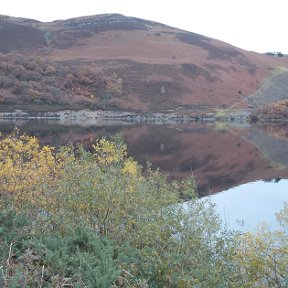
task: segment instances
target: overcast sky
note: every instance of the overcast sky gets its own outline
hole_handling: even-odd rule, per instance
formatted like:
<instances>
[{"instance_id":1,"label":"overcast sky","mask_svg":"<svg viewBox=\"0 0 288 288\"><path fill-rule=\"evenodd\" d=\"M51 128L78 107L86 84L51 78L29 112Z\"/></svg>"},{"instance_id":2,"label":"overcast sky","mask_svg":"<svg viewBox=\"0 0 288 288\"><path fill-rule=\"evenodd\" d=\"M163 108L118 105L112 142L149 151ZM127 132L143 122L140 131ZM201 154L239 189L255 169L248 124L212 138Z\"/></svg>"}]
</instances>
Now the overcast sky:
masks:
<instances>
[{"instance_id":1,"label":"overcast sky","mask_svg":"<svg viewBox=\"0 0 288 288\"><path fill-rule=\"evenodd\" d=\"M74 17L107 13L119 13L129 16L133 16L156 21L172 26L221 40L244 49L258 52L277 51L284 53L288 53L287 25L288 13L288 0L78 0L1 0L0 9L0 14L34 19L47 22L60 19L65 19Z\"/></svg>"}]
</instances>

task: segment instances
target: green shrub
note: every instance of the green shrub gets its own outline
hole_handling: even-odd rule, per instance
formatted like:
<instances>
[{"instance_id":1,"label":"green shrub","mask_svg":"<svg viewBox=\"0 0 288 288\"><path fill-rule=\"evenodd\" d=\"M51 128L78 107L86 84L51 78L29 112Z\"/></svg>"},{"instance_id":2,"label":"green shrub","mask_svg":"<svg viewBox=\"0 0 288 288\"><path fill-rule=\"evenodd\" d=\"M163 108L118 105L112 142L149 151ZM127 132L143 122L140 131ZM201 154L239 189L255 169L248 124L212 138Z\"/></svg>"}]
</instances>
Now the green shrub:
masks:
<instances>
[{"instance_id":1,"label":"green shrub","mask_svg":"<svg viewBox=\"0 0 288 288\"><path fill-rule=\"evenodd\" d=\"M33 231L33 226L27 222L22 222L23 217L17 216L13 212L1 213L1 236L0 249L2 258L0 264L1 269L0 280L1 287L40 287L40 283L44 287L60 287L65 284L77 287L105 288L110 287L119 274L119 270L115 263L113 258L114 252L114 246L112 241L105 237L96 237L92 231L84 227L66 227L66 231L51 227L43 234L38 231L34 231L33 235L27 233L27 230Z\"/></svg>"},{"instance_id":2,"label":"green shrub","mask_svg":"<svg viewBox=\"0 0 288 288\"><path fill-rule=\"evenodd\" d=\"M279 220L284 227L283 231L270 232L265 229L253 234L249 233L241 234L224 229L211 203L196 198L194 179L188 179L181 182L169 182L158 171L144 170L131 158L127 157L126 146L120 138L113 142L103 139L99 140L90 152L81 147L63 147L57 151L51 147L40 147L37 139L15 134L0 141L0 197L2 209L8 205L13 209L0 214L0 287L65 287L110 287L116 283L122 287L197 287L287 287L287 219L287 204L278 216ZM182 199L191 199L188 203Z\"/></svg>"}]
</instances>

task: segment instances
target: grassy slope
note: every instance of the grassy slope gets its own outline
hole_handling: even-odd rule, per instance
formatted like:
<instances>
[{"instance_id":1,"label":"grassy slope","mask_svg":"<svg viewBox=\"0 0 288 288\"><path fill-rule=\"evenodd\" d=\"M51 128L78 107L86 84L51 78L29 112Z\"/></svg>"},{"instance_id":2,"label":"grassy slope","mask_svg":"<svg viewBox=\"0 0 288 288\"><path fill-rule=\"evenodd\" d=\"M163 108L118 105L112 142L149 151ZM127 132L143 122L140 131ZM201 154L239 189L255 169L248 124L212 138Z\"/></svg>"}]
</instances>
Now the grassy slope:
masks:
<instances>
[{"instance_id":1,"label":"grassy slope","mask_svg":"<svg viewBox=\"0 0 288 288\"><path fill-rule=\"evenodd\" d=\"M152 111L181 107L187 112L192 113L200 107L212 108L226 108L238 103L242 103L242 108L247 108L246 97L256 92L261 86L262 80L268 77L277 66L288 66L288 61L286 57L277 58L246 51L217 40L174 28L158 23L114 14L85 17L47 23L43 23L25 19L0 17L0 24L2 28L0 37L9 39L0 45L0 54L9 52L20 53L21 58L38 57L44 61L49 61L62 70L62 74L57 70L55 81L60 97L54 100L49 96L50 106L71 105L72 110L75 106L95 108ZM96 87L92 99L79 82L72 90L63 89L63 82L71 70L80 70L88 67L95 74L101 74L106 86ZM0 99L2 105L8 104L23 104L15 95L0 87ZM46 103L47 99L37 104L39 99L31 99L27 98L24 103L41 106ZM45 93L47 84L39 81Z\"/></svg>"}]
</instances>

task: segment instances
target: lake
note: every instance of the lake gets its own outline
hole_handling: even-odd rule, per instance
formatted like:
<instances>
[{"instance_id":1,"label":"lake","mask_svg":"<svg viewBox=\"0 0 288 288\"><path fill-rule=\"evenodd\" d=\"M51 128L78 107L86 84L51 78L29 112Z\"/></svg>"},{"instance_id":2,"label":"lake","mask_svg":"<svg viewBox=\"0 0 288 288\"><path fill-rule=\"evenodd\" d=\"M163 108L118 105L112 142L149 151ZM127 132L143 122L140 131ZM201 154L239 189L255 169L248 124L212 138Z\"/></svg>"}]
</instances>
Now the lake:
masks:
<instances>
[{"instance_id":1,"label":"lake","mask_svg":"<svg viewBox=\"0 0 288 288\"><path fill-rule=\"evenodd\" d=\"M100 136L112 137L120 133L127 143L129 155L134 157L144 168L149 161L154 169L159 168L170 180L181 179L190 175L194 175L198 188L198 192L201 197L209 197L217 204L216 208L225 223L231 228L246 230L254 230L259 221L267 221L273 230L278 227L274 219L274 213L283 207L283 201L288 200L288 176L288 125L278 125L206 123L196 122L183 124L149 125L130 122L103 122L94 125L74 122L62 122L55 120L46 121L32 120L0 120L0 131L4 134L10 133L16 125L21 131L39 138L41 144L47 144L57 146L69 143L81 143L86 147L90 147Z\"/></svg>"}]
</instances>

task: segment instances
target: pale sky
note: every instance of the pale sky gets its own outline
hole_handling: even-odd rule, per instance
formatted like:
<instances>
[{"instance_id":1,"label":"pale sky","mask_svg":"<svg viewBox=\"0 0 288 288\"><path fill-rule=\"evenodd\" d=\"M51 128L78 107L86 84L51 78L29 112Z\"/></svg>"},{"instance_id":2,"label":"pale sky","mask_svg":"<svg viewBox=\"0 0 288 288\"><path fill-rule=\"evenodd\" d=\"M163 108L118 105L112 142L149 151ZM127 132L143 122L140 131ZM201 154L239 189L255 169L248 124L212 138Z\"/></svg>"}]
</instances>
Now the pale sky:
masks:
<instances>
[{"instance_id":1,"label":"pale sky","mask_svg":"<svg viewBox=\"0 0 288 288\"><path fill-rule=\"evenodd\" d=\"M105 13L120 13L128 16L132 16L151 20L221 40L233 45L247 50L259 52L277 52L288 53L287 25L288 15L288 0L282 0L169 0L78 0L1 0L0 9L0 14L19 17L29 18L47 22L81 16L93 15Z\"/></svg>"}]
</instances>

